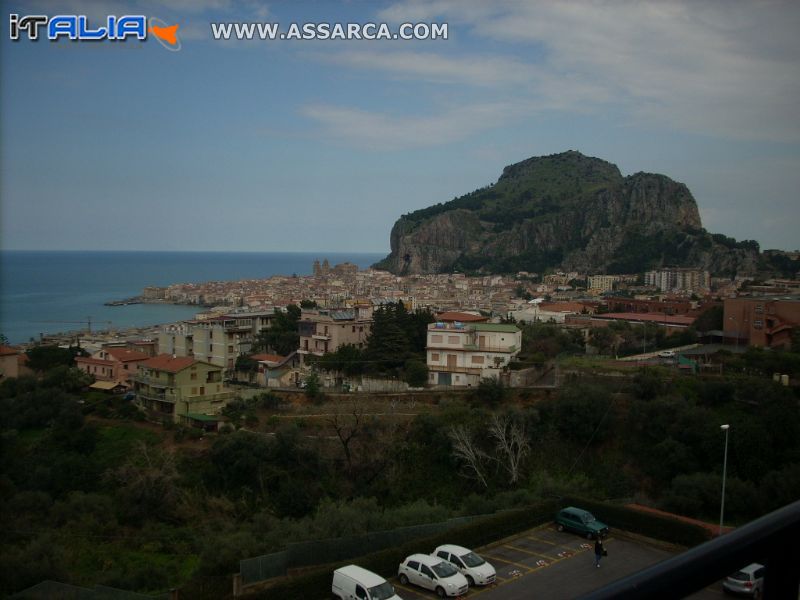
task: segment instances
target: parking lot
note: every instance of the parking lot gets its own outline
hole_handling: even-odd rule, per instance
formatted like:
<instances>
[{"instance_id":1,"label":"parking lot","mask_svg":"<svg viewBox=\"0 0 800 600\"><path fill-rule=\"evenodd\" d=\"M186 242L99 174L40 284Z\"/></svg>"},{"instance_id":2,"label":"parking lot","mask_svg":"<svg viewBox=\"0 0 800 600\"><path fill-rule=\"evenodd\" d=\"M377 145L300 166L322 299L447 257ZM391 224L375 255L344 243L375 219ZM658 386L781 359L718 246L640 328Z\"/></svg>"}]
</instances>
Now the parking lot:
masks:
<instances>
[{"instance_id":1,"label":"parking lot","mask_svg":"<svg viewBox=\"0 0 800 600\"><path fill-rule=\"evenodd\" d=\"M480 597L480 600L527 600L531 598L564 599L575 598L672 556L672 552L626 537L615 536L613 531L604 542L609 555L602 559L600 569L594 566L593 542L570 533L556 531L554 524L548 524L493 545L478 549L478 553L493 565L497 572L497 582L493 586L470 589L465 598ZM411 585L401 585L395 577L392 582L400 596L406 600L436 598L435 594ZM690 597L699 600L720 600L723 596L720 584L714 584ZM421 548L419 552L431 552L432 548Z\"/></svg>"}]
</instances>

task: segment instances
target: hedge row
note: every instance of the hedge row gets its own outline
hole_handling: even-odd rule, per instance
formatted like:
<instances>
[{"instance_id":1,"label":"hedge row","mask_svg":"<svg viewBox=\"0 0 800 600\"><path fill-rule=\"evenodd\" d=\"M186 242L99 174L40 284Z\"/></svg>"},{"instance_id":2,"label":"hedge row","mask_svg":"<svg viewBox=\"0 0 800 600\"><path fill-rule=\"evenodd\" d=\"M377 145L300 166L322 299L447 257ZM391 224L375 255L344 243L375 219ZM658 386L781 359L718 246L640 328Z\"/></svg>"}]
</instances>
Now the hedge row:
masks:
<instances>
[{"instance_id":1,"label":"hedge row","mask_svg":"<svg viewBox=\"0 0 800 600\"><path fill-rule=\"evenodd\" d=\"M582 498L562 498L561 506L575 506L590 511L595 517L609 526L611 530L617 529L639 534L652 538L688 547L693 547L709 540L711 536L709 531L699 526L674 519L621 506L599 502Z\"/></svg>"},{"instance_id":2,"label":"hedge row","mask_svg":"<svg viewBox=\"0 0 800 600\"><path fill-rule=\"evenodd\" d=\"M546 501L527 508L504 511L490 517L477 520L463 526L348 561L332 565L281 581L262 591L247 595L248 600L282 600L288 598L303 600L318 600L329 597L333 570L343 565L355 563L388 579L397 574L398 565L406 556L418 552L431 552L440 544L451 543L476 548L531 528L553 519L558 507L557 501Z\"/></svg>"}]
</instances>

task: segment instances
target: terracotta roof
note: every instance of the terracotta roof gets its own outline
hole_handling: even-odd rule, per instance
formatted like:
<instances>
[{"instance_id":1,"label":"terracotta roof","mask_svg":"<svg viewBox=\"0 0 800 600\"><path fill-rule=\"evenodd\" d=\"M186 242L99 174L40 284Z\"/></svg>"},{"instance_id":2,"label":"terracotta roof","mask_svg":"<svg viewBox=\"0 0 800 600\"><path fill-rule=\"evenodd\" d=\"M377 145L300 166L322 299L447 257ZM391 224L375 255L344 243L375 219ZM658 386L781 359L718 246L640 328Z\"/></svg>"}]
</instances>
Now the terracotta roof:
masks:
<instances>
[{"instance_id":1,"label":"terracotta roof","mask_svg":"<svg viewBox=\"0 0 800 600\"><path fill-rule=\"evenodd\" d=\"M168 354L161 354L140 363L140 365L148 368L175 373L176 373L198 362L194 359L190 357L174 357Z\"/></svg>"},{"instance_id":2,"label":"terracotta roof","mask_svg":"<svg viewBox=\"0 0 800 600\"><path fill-rule=\"evenodd\" d=\"M255 354L250 356L250 358L256 361L271 362L279 363L285 360L286 357L274 354L263 354Z\"/></svg>"},{"instance_id":3,"label":"terracotta roof","mask_svg":"<svg viewBox=\"0 0 800 600\"><path fill-rule=\"evenodd\" d=\"M480 315L451 311L437 314L437 321L442 321L476 322L484 322L489 319Z\"/></svg>"},{"instance_id":4,"label":"terracotta roof","mask_svg":"<svg viewBox=\"0 0 800 600\"><path fill-rule=\"evenodd\" d=\"M114 363L113 361L96 358L90 357L75 357L76 364L81 363L99 365L112 367Z\"/></svg>"},{"instance_id":5,"label":"terracotta roof","mask_svg":"<svg viewBox=\"0 0 800 600\"><path fill-rule=\"evenodd\" d=\"M141 352L131 350L124 348L106 348L105 351L115 359L121 362L140 361L146 360L151 357Z\"/></svg>"},{"instance_id":6,"label":"terracotta roof","mask_svg":"<svg viewBox=\"0 0 800 600\"><path fill-rule=\"evenodd\" d=\"M0 356L6 356L15 355L19 354L18 350L9 346L1 345L0 346Z\"/></svg>"},{"instance_id":7,"label":"terracotta roof","mask_svg":"<svg viewBox=\"0 0 800 600\"><path fill-rule=\"evenodd\" d=\"M539 305L541 310L556 312L570 312L581 313L584 309L588 311L594 311L594 307L578 302L562 302L548 303L546 302Z\"/></svg>"},{"instance_id":8,"label":"terracotta roof","mask_svg":"<svg viewBox=\"0 0 800 600\"><path fill-rule=\"evenodd\" d=\"M657 324L686 325L685 326L691 325L695 321L694 317L679 315L665 315L661 313L642 313L628 312L626 313L613 313L597 314L593 315L593 319L618 320L624 320L646 322L651 322Z\"/></svg>"}]
</instances>

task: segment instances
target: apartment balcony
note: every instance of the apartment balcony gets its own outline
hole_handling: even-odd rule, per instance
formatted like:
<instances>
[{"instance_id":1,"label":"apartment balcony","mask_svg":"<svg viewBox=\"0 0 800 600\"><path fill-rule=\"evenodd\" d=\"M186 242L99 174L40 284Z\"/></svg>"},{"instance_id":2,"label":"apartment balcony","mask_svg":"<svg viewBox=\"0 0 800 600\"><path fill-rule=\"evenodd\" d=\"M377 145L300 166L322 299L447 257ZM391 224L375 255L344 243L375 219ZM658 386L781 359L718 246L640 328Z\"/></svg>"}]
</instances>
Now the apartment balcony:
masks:
<instances>
[{"instance_id":1,"label":"apartment balcony","mask_svg":"<svg viewBox=\"0 0 800 600\"><path fill-rule=\"evenodd\" d=\"M160 394L151 392L147 392L137 391L136 396L141 400L145 400L176 404L177 398L175 394L165 394L167 393Z\"/></svg>"},{"instance_id":2,"label":"apartment balcony","mask_svg":"<svg viewBox=\"0 0 800 600\"><path fill-rule=\"evenodd\" d=\"M166 388L174 386L174 382L171 382L165 379L162 379L139 375L136 375L133 379L134 382L143 384L147 385L151 387Z\"/></svg>"},{"instance_id":3,"label":"apartment balcony","mask_svg":"<svg viewBox=\"0 0 800 600\"><path fill-rule=\"evenodd\" d=\"M465 344L461 347L465 350L474 351L497 353L512 353L516 352L519 348L515 345L505 346L480 346L476 344Z\"/></svg>"},{"instance_id":4,"label":"apartment balcony","mask_svg":"<svg viewBox=\"0 0 800 600\"><path fill-rule=\"evenodd\" d=\"M199 395L201 394L182 394L179 392L167 393L169 392L159 394L152 391L142 391L140 390L136 392L137 397L143 400L147 400L173 404L179 402L186 402L190 403L211 401L209 402L225 402L233 399L236 394L232 391L227 391L211 394Z\"/></svg>"},{"instance_id":5,"label":"apartment balcony","mask_svg":"<svg viewBox=\"0 0 800 600\"><path fill-rule=\"evenodd\" d=\"M433 372L462 373L476 375L481 375L484 368L476 367L447 366L445 365L428 365L429 371ZM494 368L492 365L487 368Z\"/></svg>"}]
</instances>

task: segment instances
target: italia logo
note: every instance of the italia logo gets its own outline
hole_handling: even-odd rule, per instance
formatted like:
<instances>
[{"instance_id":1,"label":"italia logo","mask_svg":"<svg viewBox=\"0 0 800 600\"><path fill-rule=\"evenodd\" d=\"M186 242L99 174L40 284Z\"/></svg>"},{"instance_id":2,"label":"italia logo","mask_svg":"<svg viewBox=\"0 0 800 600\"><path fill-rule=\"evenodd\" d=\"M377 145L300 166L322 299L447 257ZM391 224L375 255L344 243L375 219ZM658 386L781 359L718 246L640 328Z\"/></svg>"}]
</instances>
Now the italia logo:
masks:
<instances>
[{"instance_id":1,"label":"italia logo","mask_svg":"<svg viewBox=\"0 0 800 600\"><path fill-rule=\"evenodd\" d=\"M9 14L9 34L12 41L20 40L23 32L29 40L39 41L40 33L50 41L56 41L62 38L81 41L124 41L129 38L145 41L150 33L165 49L176 51L181 49L181 43L177 33L179 24L169 25L160 19L141 15L108 16L103 23L92 24L85 15L58 15L50 17L43 15L27 15Z\"/></svg>"}]
</instances>

